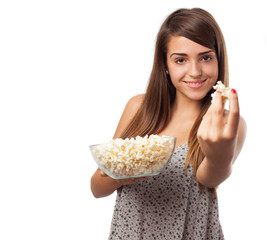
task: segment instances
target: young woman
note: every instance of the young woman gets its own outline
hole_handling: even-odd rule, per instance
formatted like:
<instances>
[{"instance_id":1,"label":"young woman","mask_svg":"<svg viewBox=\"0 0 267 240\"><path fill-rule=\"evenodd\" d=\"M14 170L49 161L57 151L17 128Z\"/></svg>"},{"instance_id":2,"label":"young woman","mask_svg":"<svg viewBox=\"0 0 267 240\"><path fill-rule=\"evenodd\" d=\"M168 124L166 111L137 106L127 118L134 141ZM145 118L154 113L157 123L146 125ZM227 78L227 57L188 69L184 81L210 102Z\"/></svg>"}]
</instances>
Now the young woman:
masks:
<instances>
[{"instance_id":1,"label":"young woman","mask_svg":"<svg viewBox=\"0 0 267 240\"><path fill-rule=\"evenodd\" d=\"M222 95L218 91L211 105L211 94L216 83L219 79L228 87L228 66L226 49L224 39L219 27L213 17L207 12L198 8L192 9L180 9L172 13L164 22L160 29L157 38L153 67L146 93L132 98L128 102L118 125L114 138L122 138L155 134L173 136L177 138L177 146L170 162L160 175L152 177L122 180L116 180L109 177L98 169L91 178L91 188L95 197L102 197L107 196L117 190L117 196L109 239L129 239L134 240L149 239L224 239L218 215L218 205L216 193L216 187L229 177L233 164L240 152L245 139L246 127L244 120L240 117L237 92L232 88L229 99L229 111L224 111Z\"/></svg>"}]
</instances>

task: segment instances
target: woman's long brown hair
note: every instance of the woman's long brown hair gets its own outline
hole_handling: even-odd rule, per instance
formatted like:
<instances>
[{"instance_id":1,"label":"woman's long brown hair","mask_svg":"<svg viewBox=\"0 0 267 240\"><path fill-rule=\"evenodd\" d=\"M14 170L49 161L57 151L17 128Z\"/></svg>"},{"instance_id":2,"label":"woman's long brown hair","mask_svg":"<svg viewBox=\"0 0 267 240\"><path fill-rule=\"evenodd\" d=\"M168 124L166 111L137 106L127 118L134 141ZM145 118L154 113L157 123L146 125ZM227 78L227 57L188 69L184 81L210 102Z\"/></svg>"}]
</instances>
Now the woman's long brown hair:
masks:
<instances>
[{"instance_id":1,"label":"woman's long brown hair","mask_svg":"<svg viewBox=\"0 0 267 240\"><path fill-rule=\"evenodd\" d=\"M223 35L218 25L213 17L205 10L197 8L191 9L179 9L168 16L162 25L157 36L153 66L143 103L130 123L120 137L123 138L148 135L160 133L168 124L171 118L172 109L176 95L176 90L171 81L170 76L166 73L167 67L167 48L169 40L173 36L183 36L195 42L211 49L215 50L218 61L218 66L219 72L217 80L221 80L228 87L228 65L227 54ZM190 163L191 163L195 175L199 166L205 157L200 147L197 137L197 132L202 119L210 105L211 101L211 94L213 90L211 89L203 100L202 109L191 130L188 141L188 151L185 164L185 171ZM199 187L203 190L203 185ZM215 193L215 189L210 190Z\"/></svg>"}]
</instances>

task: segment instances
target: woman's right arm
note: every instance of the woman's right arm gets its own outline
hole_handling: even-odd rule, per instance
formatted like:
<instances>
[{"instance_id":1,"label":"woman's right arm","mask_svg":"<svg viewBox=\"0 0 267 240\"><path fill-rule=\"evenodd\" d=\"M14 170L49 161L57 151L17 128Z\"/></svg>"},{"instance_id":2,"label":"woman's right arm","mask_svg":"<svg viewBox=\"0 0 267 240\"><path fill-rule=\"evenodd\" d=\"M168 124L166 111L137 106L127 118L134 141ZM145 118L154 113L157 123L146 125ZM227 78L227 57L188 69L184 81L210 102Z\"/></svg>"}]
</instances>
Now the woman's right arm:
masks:
<instances>
[{"instance_id":1,"label":"woman's right arm","mask_svg":"<svg viewBox=\"0 0 267 240\"><path fill-rule=\"evenodd\" d=\"M145 177L141 178L118 179L114 179L110 177L103 172L98 168L94 174L91 179L91 189L94 196L94 197L99 198L108 196L113 193L113 192L119 188L124 185L134 184L138 181L144 179L145 179Z\"/></svg>"},{"instance_id":2,"label":"woman's right arm","mask_svg":"<svg viewBox=\"0 0 267 240\"><path fill-rule=\"evenodd\" d=\"M94 196L94 197L98 198L105 197L111 194L117 189L122 186L120 184L120 183L114 179L106 175L98 168L91 178L91 190Z\"/></svg>"},{"instance_id":3,"label":"woman's right arm","mask_svg":"<svg viewBox=\"0 0 267 240\"><path fill-rule=\"evenodd\" d=\"M133 184L137 181L141 179L140 178L117 180L110 177L105 174L99 169L97 169L95 173L93 175L91 179L91 190L94 196L97 198L105 197L111 194L116 190L122 186L124 185ZM115 133L114 138L118 138L130 122L138 110L143 100L143 95L137 95L129 100L126 106L122 115Z\"/></svg>"}]
</instances>

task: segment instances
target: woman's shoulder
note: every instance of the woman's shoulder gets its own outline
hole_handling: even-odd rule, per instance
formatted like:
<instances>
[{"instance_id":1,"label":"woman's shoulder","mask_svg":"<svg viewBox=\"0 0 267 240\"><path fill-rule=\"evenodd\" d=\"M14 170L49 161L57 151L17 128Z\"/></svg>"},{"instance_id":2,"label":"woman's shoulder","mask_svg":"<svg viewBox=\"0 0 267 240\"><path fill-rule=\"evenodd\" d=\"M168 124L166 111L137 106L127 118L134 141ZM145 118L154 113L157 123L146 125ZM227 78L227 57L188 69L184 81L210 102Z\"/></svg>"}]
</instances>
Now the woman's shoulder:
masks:
<instances>
[{"instance_id":1,"label":"woman's shoulder","mask_svg":"<svg viewBox=\"0 0 267 240\"><path fill-rule=\"evenodd\" d=\"M243 116L239 115L238 133L239 137L243 142L245 139L245 138L247 130L247 125L245 120ZM224 110L224 114L227 115L229 115L229 110Z\"/></svg>"},{"instance_id":2,"label":"woman's shoulder","mask_svg":"<svg viewBox=\"0 0 267 240\"><path fill-rule=\"evenodd\" d=\"M130 98L127 103L126 108L129 108L131 110L137 111L140 107L144 99L145 94L139 94L137 95L136 95Z\"/></svg>"},{"instance_id":3,"label":"woman's shoulder","mask_svg":"<svg viewBox=\"0 0 267 240\"><path fill-rule=\"evenodd\" d=\"M247 125L245 119L241 116L240 115L238 130L238 140L242 143L242 147L245 141L247 130Z\"/></svg>"},{"instance_id":4,"label":"woman's shoulder","mask_svg":"<svg viewBox=\"0 0 267 240\"><path fill-rule=\"evenodd\" d=\"M144 99L145 94L141 94L134 96L129 99L126 105L119 122L114 136L115 138L120 136L123 131L128 125L134 117L141 106Z\"/></svg>"},{"instance_id":5,"label":"woman's shoulder","mask_svg":"<svg viewBox=\"0 0 267 240\"><path fill-rule=\"evenodd\" d=\"M245 142L247 130L247 125L245 120L243 116L239 115L239 122L237 132L237 140L235 153L234 160L235 161L240 153L242 149Z\"/></svg>"}]
</instances>

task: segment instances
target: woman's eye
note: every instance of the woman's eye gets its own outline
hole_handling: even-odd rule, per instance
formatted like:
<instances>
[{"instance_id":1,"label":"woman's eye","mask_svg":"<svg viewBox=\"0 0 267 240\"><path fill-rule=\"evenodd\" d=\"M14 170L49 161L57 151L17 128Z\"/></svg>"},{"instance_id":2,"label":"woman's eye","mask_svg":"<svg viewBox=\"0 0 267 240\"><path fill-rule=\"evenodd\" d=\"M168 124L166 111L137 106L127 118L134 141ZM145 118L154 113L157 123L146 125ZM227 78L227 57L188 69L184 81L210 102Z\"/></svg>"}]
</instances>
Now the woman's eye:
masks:
<instances>
[{"instance_id":1,"label":"woman's eye","mask_svg":"<svg viewBox=\"0 0 267 240\"><path fill-rule=\"evenodd\" d=\"M185 59L181 58L178 58L176 61L176 63L181 64L185 62Z\"/></svg>"},{"instance_id":2,"label":"woman's eye","mask_svg":"<svg viewBox=\"0 0 267 240\"><path fill-rule=\"evenodd\" d=\"M212 60L212 57L210 56L205 56L201 59L204 61L208 61Z\"/></svg>"}]
</instances>

